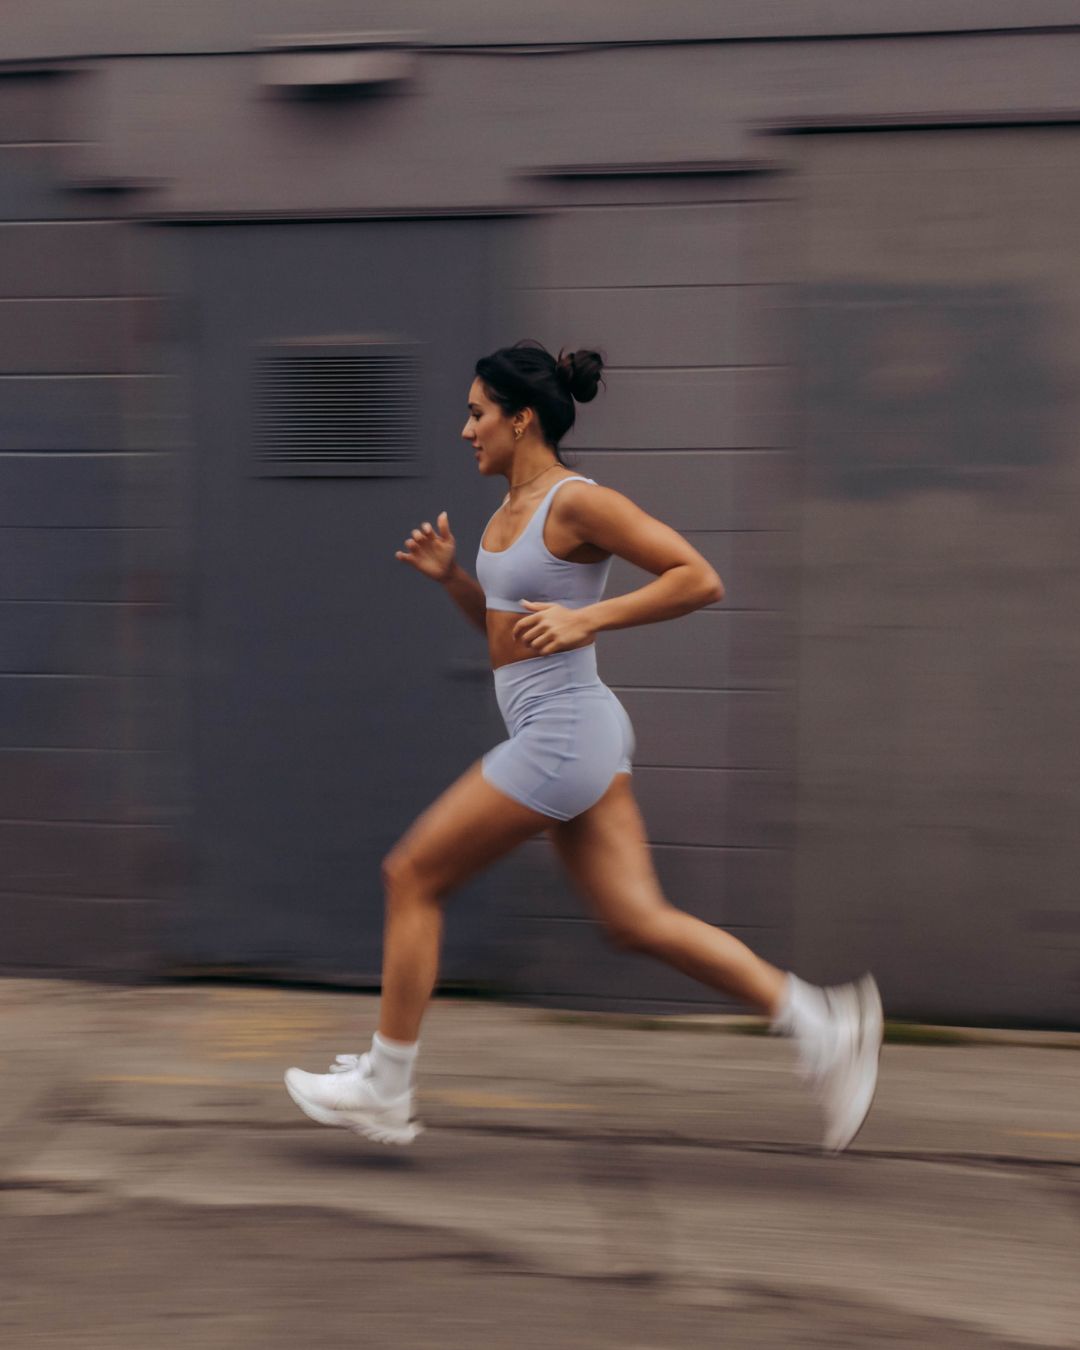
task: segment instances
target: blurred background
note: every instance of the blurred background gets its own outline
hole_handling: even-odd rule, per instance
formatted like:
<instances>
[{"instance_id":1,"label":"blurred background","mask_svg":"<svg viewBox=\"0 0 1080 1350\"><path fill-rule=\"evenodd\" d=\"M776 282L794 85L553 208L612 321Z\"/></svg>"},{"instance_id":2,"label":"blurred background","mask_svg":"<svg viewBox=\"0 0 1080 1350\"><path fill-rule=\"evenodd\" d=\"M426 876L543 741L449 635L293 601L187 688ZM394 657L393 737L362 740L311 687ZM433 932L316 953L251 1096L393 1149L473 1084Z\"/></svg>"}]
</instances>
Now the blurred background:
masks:
<instances>
[{"instance_id":1,"label":"blurred background","mask_svg":"<svg viewBox=\"0 0 1080 1350\"><path fill-rule=\"evenodd\" d=\"M522 337L606 354L607 386L565 443L571 463L683 532L725 578L726 601L668 624L602 634L599 671L630 711L638 735L634 782L669 898L815 980L876 970L891 1015L957 1021L1080 1027L1080 629L1080 97L1080 5L1062 0L668 0L664 5L482 4L477 0L187 0L183 3L53 3L8 7L0 40L0 955L5 972L145 980L211 974L372 986L378 978L382 909L378 861L419 811L503 735L482 639L443 594L393 557L408 529L446 509L466 569L504 484L479 478L460 435L475 359ZM657 964L611 951L537 840L461 891L448 923L445 981L572 1009L722 1010L718 996ZM608 595L649 580L616 561Z\"/></svg>"}]
</instances>

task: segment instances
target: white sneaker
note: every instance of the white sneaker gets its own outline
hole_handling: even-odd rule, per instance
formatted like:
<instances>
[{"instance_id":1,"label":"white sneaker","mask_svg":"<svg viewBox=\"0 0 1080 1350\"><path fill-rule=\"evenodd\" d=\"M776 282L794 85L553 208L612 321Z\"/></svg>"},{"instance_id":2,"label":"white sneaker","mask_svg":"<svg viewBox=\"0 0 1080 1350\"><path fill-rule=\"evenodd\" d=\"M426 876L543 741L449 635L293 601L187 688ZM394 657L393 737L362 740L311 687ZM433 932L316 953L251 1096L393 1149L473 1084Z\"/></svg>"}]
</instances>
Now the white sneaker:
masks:
<instances>
[{"instance_id":1,"label":"white sneaker","mask_svg":"<svg viewBox=\"0 0 1080 1350\"><path fill-rule=\"evenodd\" d=\"M413 1116L414 1092L412 1088L395 1098L385 1099L379 1095L374 1083L370 1054L338 1055L328 1074L312 1074L295 1067L289 1068L284 1075L285 1086L292 1099L309 1118L326 1125L348 1128L376 1142L395 1144L410 1144L423 1128Z\"/></svg>"},{"instance_id":2,"label":"white sneaker","mask_svg":"<svg viewBox=\"0 0 1080 1350\"><path fill-rule=\"evenodd\" d=\"M883 1036L883 1011L879 992L873 977L867 973L857 982L822 990L830 1013L830 1035L822 1044L817 1059L804 1065L825 1112L824 1151L835 1155L847 1148L859 1132L869 1112L876 1090L880 1049Z\"/></svg>"}]
</instances>

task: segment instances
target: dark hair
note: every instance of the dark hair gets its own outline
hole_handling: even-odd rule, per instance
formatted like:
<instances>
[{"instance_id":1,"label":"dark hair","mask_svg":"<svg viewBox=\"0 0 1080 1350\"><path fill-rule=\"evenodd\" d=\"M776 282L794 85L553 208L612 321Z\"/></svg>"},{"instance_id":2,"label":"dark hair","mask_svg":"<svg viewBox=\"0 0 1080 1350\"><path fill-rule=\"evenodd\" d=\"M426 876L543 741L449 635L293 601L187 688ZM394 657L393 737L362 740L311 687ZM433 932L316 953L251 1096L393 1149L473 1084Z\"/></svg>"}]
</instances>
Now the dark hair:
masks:
<instances>
[{"instance_id":1,"label":"dark hair","mask_svg":"<svg viewBox=\"0 0 1080 1350\"><path fill-rule=\"evenodd\" d=\"M509 347L504 347L477 361L475 371L493 400L508 417L528 407L535 411L545 440L554 450L560 463L564 463L558 453L559 442L573 426L575 419L575 402L586 403L596 397L604 361L600 352L585 349L567 353L561 348L557 359L535 339L523 339Z\"/></svg>"}]
</instances>

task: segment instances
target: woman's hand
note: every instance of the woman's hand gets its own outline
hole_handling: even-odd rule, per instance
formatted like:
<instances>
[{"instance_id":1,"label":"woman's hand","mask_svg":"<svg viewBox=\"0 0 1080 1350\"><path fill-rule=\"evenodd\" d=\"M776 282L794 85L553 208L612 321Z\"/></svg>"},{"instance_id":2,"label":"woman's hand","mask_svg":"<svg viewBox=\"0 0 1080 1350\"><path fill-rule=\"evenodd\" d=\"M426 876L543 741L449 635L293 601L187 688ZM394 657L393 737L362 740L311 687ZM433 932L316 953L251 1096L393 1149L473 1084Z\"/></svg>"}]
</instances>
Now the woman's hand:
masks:
<instances>
[{"instance_id":1,"label":"woman's hand","mask_svg":"<svg viewBox=\"0 0 1080 1350\"><path fill-rule=\"evenodd\" d=\"M568 609L556 603L523 601L522 602L531 612L514 625L512 631L515 638L532 647L537 654L549 654L586 645L594 634L587 609Z\"/></svg>"},{"instance_id":2,"label":"woman's hand","mask_svg":"<svg viewBox=\"0 0 1080 1350\"><path fill-rule=\"evenodd\" d=\"M448 513L444 510L437 518L437 530L426 520L420 528L414 528L411 536L404 541L404 551L395 551L395 558L412 564L420 573L439 581L446 581L454 565L456 543L449 529Z\"/></svg>"}]
</instances>

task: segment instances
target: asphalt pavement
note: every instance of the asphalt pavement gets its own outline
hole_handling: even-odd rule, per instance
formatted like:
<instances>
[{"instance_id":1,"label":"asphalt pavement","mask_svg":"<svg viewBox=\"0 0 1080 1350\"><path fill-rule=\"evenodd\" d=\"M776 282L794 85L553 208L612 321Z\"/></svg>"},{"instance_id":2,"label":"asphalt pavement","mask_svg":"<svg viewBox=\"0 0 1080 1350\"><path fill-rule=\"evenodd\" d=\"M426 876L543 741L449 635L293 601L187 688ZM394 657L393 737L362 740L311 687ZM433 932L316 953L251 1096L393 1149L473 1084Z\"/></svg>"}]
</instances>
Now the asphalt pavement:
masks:
<instances>
[{"instance_id":1,"label":"asphalt pavement","mask_svg":"<svg viewBox=\"0 0 1080 1350\"><path fill-rule=\"evenodd\" d=\"M1080 1347L1080 1036L962 1032L959 1043L886 1044L876 1107L853 1148L837 1159L820 1155L818 1111L792 1071L792 1047L734 1018L604 1018L481 1001L436 1000L425 1024L420 1060L420 1112L427 1129L410 1149L386 1149L307 1121L285 1095L280 1076L290 1063L321 1072L338 1053L367 1047L378 1005L370 995L204 984L119 988L60 981L0 980L4 1090L0 1100L0 1336L3 1346L273 1349L323 1343L412 1350L430 1346L676 1350L691 1346Z\"/></svg>"}]
</instances>

